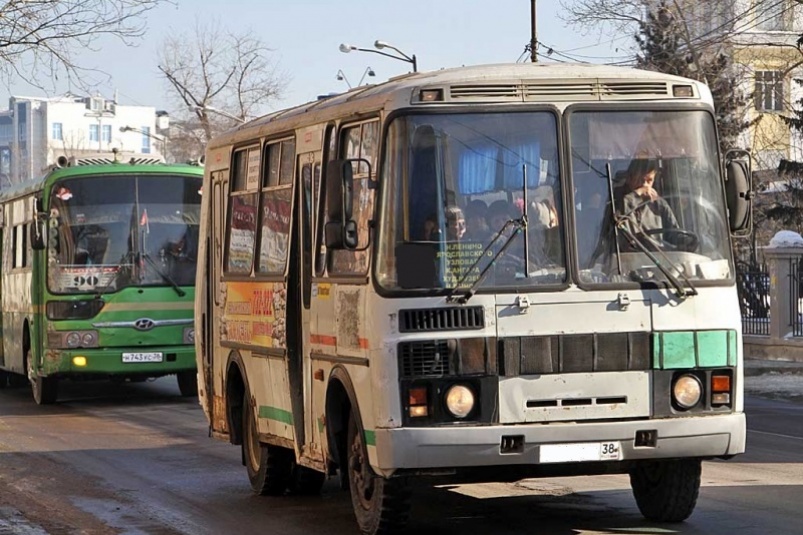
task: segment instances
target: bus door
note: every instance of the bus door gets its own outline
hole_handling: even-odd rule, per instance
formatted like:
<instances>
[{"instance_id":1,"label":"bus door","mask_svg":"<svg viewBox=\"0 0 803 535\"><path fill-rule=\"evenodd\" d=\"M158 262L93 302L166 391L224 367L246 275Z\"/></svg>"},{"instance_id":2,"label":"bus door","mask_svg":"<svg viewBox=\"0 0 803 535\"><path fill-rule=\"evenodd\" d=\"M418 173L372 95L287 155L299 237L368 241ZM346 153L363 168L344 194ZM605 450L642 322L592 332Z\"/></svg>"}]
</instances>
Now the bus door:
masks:
<instances>
[{"instance_id":1,"label":"bus door","mask_svg":"<svg viewBox=\"0 0 803 535\"><path fill-rule=\"evenodd\" d=\"M294 249L297 253L294 263L297 278L291 276L290 285L300 289L295 300L297 314L287 316L297 318L298 341L295 345L298 349L291 357L289 372L297 443L303 457L311 461L323 463L319 426L313 412L311 360L311 338L315 332L314 319L311 309L312 300L313 250L313 230L315 226L317 192L320 181L322 151L314 151L298 155L299 194L298 199L299 203L296 220Z\"/></svg>"},{"instance_id":2,"label":"bus door","mask_svg":"<svg viewBox=\"0 0 803 535\"><path fill-rule=\"evenodd\" d=\"M223 271L223 266L226 220L227 195L229 174L228 170L212 171L211 176L210 228L207 238L206 261L209 263L204 274L208 305L202 323L205 332L198 334L202 336L204 350L201 374L207 405L205 409L210 416L212 430L221 433L226 432L226 417L223 403L214 403L215 396L223 396L224 391L222 385L223 373L214 374L216 364L221 371L225 366L225 352L216 350L221 347L220 328L220 316L223 298L220 278ZM215 356L224 360L215 364ZM220 385L215 384L215 374ZM214 414L215 407L219 413Z\"/></svg>"}]
</instances>

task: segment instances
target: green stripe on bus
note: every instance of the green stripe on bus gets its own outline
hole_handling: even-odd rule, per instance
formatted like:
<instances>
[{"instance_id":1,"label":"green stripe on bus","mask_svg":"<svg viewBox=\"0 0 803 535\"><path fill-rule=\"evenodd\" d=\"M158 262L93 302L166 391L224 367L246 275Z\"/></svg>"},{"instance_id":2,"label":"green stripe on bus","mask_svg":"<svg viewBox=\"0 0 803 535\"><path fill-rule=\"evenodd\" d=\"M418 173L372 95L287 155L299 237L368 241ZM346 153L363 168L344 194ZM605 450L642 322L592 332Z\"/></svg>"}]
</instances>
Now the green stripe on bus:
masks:
<instances>
[{"instance_id":1,"label":"green stripe on bus","mask_svg":"<svg viewBox=\"0 0 803 535\"><path fill-rule=\"evenodd\" d=\"M653 340L653 365L655 369L685 369L697 367L708 368L714 367L735 366L736 362L736 332L732 330L714 330L710 331L688 331L655 333Z\"/></svg>"},{"instance_id":2,"label":"green stripe on bus","mask_svg":"<svg viewBox=\"0 0 803 535\"><path fill-rule=\"evenodd\" d=\"M293 425L293 416L291 412L276 407L266 406L259 406L259 410L258 417L281 422L289 425Z\"/></svg>"},{"instance_id":3,"label":"green stripe on bus","mask_svg":"<svg viewBox=\"0 0 803 535\"><path fill-rule=\"evenodd\" d=\"M371 430L365 430L364 432L365 442L367 446L376 446L376 440L375 431Z\"/></svg>"}]
</instances>

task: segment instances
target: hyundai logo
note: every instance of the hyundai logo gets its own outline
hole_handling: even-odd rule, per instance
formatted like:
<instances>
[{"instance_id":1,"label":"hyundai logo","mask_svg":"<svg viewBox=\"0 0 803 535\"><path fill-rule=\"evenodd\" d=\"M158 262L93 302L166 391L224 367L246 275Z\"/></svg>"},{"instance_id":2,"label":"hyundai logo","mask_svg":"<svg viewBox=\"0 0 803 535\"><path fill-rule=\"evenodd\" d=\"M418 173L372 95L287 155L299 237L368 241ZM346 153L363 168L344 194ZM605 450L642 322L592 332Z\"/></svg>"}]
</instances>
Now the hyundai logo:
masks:
<instances>
[{"instance_id":1,"label":"hyundai logo","mask_svg":"<svg viewBox=\"0 0 803 535\"><path fill-rule=\"evenodd\" d=\"M155 327L155 322L148 318L142 318L134 321L134 326L137 330L142 331L146 331L150 330Z\"/></svg>"}]
</instances>

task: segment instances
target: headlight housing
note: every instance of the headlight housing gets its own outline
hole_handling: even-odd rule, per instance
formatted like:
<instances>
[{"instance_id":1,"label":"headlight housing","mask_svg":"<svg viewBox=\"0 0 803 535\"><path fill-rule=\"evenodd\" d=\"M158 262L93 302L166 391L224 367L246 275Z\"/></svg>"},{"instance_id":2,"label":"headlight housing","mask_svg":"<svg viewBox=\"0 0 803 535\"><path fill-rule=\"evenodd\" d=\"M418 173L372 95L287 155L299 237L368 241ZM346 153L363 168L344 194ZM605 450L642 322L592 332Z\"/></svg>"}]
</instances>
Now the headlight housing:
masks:
<instances>
[{"instance_id":1,"label":"headlight housing","mask_svg":"<svg viewBox=\"0 0 803 535\"><path fill-rule=\"evenodd\" d=\"M88 348L98 347L98 332L94 330L88 330L84 331L52 331L48 333L48 347L54 349L65 349Z\"/></svg>"},{"instance_id":2,"label":"headlight housing","mask_svg":"<svg viewBox=\"0 0 803 535\"><path fill-rule=\"evenodd\" d=\"M462 384L455 384L448 388L444 397L445 405L450 414L456 418L463 419L470 415L474 408L476 399L473 391L469 386Z\"/></svg>"},{"instance_id":3,"label":"headlight housing","mask_svg":"<svg viewBox=\"0 0 803 535\"><path fill-rule=\"evenodd\" d=\"M698 404L702 398L703 389L702 384L699 378L690 374L685 374L676 378L672 387L672 393L673 401L682 409L687 410L692 408Z\"/></svg>"}]
</instances>

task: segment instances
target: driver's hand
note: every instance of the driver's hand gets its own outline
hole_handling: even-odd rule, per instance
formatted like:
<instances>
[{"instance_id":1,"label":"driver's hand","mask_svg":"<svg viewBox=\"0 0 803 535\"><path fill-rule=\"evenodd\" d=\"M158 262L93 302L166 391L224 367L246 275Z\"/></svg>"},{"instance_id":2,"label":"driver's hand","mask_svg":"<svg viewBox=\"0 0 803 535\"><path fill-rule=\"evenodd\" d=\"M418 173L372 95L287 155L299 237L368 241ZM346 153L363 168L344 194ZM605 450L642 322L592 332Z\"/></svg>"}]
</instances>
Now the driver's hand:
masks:
<instances>
[{"instance_id":1,"label":"driver's hand","mask_svg":"<svg viewBox=\"0 0 803 535\"><path fill-rule=\"evenodd\" d=\"M647 198L647 197L652 201L657 200L659 196L657 191L653 187L644 185L634 190L640 197Z\"/></svg>"}]
</instances>

